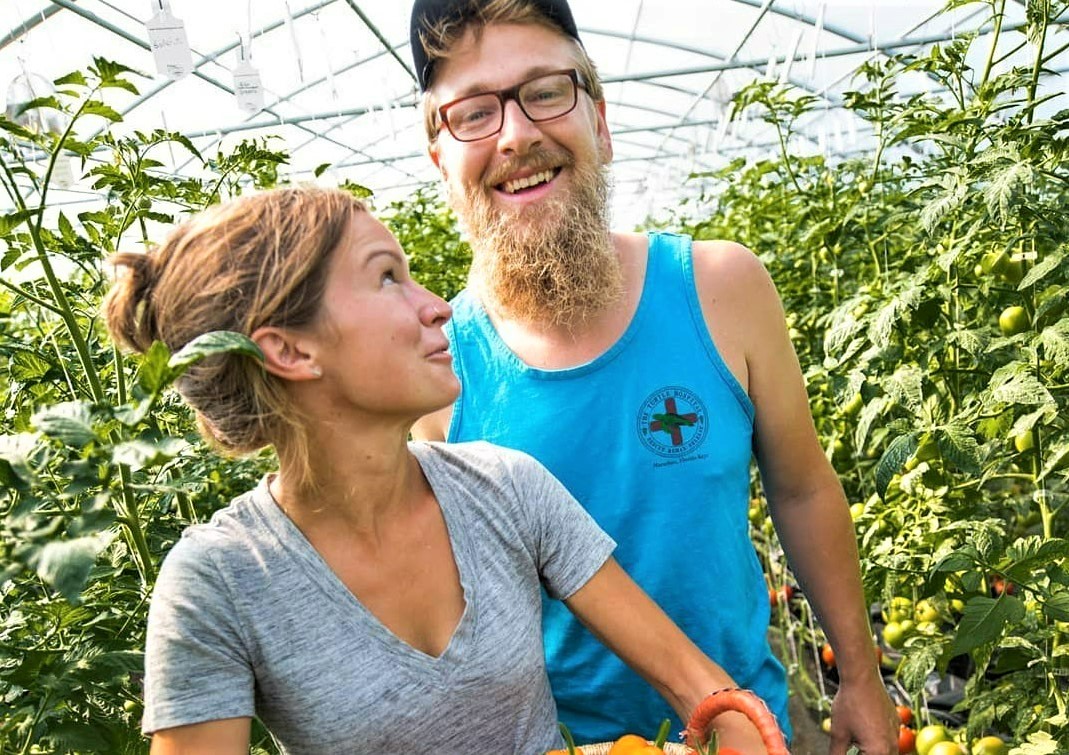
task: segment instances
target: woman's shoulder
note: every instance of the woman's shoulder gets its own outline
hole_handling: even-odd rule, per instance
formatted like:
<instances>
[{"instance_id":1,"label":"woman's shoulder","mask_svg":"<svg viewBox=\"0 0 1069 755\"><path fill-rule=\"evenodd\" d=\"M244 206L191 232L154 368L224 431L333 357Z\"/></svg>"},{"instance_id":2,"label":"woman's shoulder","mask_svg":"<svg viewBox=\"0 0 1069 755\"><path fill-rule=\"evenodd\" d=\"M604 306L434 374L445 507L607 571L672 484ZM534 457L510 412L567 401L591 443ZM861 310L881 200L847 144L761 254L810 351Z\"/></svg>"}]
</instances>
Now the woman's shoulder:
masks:
<instances>
[{"instance_id":1,"label":"woman's shoulder","mask_svg":"<svg viewBox=\"0 0 1069 755\"><path fill-rule=\"evenodd\" d=\"M263 538L258 535L263 529L263 502L257 499L262 495L262 486L246 492L231 500L229 504L213 513L208 521L187 526L168 552L164 560L164 570L202 573L217 570L222 564L249 557L255 549L253 545Z\"/></svg>"},{"instance_id":2,"label":"woman's shoulder","mask_svg":"<svg viewBox=\"0 0 1069 755\"><path fill-rule=\"evenodd\" d=\"M494 479L502 480L522 476L545 473L544 467L530 455L522 451L480 440L451 443L447 442L413 442L410 447L420 460L430 459L435 463L443 465L462 475L471 475L475 477L489 476Z\"/></svg>"}]
</instances>

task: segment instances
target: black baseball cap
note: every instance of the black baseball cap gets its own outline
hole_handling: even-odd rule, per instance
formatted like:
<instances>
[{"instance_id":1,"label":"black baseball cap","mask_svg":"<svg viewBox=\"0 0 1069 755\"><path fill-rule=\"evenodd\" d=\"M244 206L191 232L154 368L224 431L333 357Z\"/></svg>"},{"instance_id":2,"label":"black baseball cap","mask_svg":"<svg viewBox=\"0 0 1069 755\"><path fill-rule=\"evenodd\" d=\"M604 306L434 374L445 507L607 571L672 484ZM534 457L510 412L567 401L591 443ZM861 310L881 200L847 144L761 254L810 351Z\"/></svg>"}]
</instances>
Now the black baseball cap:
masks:
<instances>
[{"instance_id":1,"label":"black baseball cap","mask_svg":"<svg viewBox=\"0 0 1069 755\"><path fill-rule=\"evenodd\" d=\"M434 63L428 60L420 38L420 32L447 19L460 22L478 17L481 0L415 0L412 11L410 23L410 44L416 73L422 91L426 91L433 75ZM570 9L567 0L528 0L529 4L535 7L566 34L581 43L576 25Z\"/></svg>"}]
</instances>

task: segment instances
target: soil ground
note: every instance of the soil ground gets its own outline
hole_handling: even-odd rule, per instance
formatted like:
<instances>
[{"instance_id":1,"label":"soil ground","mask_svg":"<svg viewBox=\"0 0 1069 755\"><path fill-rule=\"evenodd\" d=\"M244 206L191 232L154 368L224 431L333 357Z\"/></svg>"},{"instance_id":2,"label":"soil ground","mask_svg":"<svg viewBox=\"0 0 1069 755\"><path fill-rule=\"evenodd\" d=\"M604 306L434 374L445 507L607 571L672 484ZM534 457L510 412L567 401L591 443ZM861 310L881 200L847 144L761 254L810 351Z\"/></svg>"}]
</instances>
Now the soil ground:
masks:
<instances>
[{"instance_id":1,"label":"soil ground","mask_svg":"<svg viewBox=\"0 0 1069 755\"><path fill-rule=\"evenodd\" d=\"M797 696L791 696L788 711L794 732L794 737L791 749L792 755L827 755L831 739L821 729L819 723L810 712L806 710Z\"/></svg>"}]
</instances>

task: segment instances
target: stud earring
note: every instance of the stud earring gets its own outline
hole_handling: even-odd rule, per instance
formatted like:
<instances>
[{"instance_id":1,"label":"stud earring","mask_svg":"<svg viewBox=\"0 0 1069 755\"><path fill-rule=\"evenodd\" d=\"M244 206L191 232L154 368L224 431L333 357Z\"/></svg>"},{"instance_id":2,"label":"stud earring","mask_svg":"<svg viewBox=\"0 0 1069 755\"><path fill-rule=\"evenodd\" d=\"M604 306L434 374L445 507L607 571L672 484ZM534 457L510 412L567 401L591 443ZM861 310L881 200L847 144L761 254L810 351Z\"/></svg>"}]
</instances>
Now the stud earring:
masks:
<instances>
[{"instance_id":1,"label":"stud earring","mask_svg":"<svg viewBox=\"0 0 1069 755\"><path fill-rule=\"evenodd\" d=\"M310 371L314 377L318 378L322 377L323 373L322 368L318 366L313 366Z\"/></svg>"}]
</instances>

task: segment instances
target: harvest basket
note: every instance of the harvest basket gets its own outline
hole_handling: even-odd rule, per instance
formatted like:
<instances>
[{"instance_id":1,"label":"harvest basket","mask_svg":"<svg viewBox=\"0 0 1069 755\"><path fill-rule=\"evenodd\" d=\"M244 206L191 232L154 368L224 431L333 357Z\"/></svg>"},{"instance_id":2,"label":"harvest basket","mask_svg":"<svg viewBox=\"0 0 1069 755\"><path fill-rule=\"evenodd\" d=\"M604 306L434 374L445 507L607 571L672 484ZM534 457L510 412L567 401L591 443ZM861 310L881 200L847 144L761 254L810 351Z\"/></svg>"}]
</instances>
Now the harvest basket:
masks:
<instances>
[{"instance_id":1,"label":"harvest basket","mask_svg":"<svg viewBox=\"0 0 1069 755\"><path fill-rule=\"evenodd\" d=\"M583 745L577 749L582 751L582 755L608 755L613 743L597 743L599 744ZM695 755L695 751L685 745L678 743L666 743L663 748L666 755Z\"/></svg>"},{"instance_id":2,"label":"harvest basket","mask_svg":"<svg viewBox=\"0 0 1069 755\"><path fill-rule=\"evenodd\" d=\"M693 711L685 729L687 744L665 743L663 748L665 755L696 755L695 747L705 744L709 725L716 716L731 711L746 714L759 731L768 755L791 755L774 716L762 699L749 690L729 688L716 691L705 698ZM583 745L578 748L583 755L607 755L614 743L599 743L590 745Z\"/></svg>"}]
</instances>

